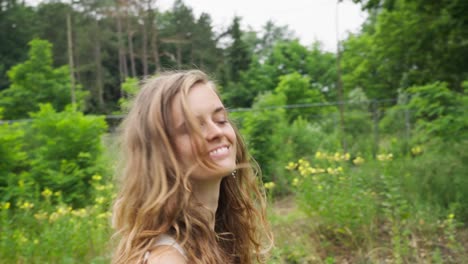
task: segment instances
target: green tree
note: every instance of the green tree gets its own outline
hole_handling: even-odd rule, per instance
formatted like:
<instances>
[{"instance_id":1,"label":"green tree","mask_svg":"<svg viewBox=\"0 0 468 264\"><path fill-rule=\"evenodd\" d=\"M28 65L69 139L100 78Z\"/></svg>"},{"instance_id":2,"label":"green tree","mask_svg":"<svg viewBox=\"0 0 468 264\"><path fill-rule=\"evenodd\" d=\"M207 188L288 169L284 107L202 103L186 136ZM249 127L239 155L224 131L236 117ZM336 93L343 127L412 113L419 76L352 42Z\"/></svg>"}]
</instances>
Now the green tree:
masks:
<instances>
[{"instance_id":1,"label":"green tree","mask_svg":"<svg viewBox=\"0 0 468 264\"><path fill-rule=\"evenodd\" d=\"M0 90L7 88L10 84L6 75L6 71L19 62L24 61L27 57L27 52L28 48L27 44L37 32L37 16L33 8L20 4L11 3L6 6L0 7L0 37L1 41L0 50Z\"/></svg>"},{"instance_id":2,"label":"green tree","mask_svg":"<svg viewBox=\"0 0 468 264\"><path fill-rule=\"evenodd\" d=\"M288 120L292 123L296 119L301 116L306 119L310 120L318 117L317 116L326 112L324 107L311 106L309 105L324 103L325 99L322 93L317 89L312 87L310 83L310 78L302 76L299 73L295 72L280 77L280 81L278 85L274 90L276 94L281 94L285 96L287 105L301 105L305 108L288 109L287 114Z\"/></svg>"},{"instance_id":3,"label":"green tree","mask_svg":"<svg viewBox=\"0 0 468 264\"><path fill-rule=\"evenodd\" d=\"M411 98L408 104L408 108L414 112L414 117L416 120L416 130L419 141L427 141L434 137L442 138L447 141L459 141L467 138L464 132L468 130L468 124L467 111L466 107L468 102L468 96L466 94L460 94L449 89L447 83L438 82L421 86L414 86L408 89Z\"/></svg>"},{"instance_id":4,"label":"green tree","mask_svg":"<svg viewBox=\"0 0 468 264\"><path fill-rule=\"evenodd\" d=\"M193 31L192 40L192 52L191 56L192 64L203 70L210 72L216 72L219 66L218 65L222 57L222 51L217 48L214 33L212 27L212 21L210 15L206 13L202 13L197 20Z\"/></svg>"},{"instance_id":5,"label":"green tree","mask_svg":"<svg viewBox=\"0 0 468 264\"><path fill-rule=\"evenodd\" d=\"M92 175L104 173L102 157L102 142L101 137L107 128L104 117L87 115L68 107L63 112L56 112L50 104L39 104L39 111L31 114L32 122L26 133L26 144L29 149L30 171L31 178L39 189L49 188L54 191L61 191L64 196L64 202L80 207L87 205L90 201L91 183Z\"/></svg>"},{"instance_id":6,"label":"green tree","mask_svg":"<svg viewBox=\"0 0 468 264\"><path fill-rule=\"evenodd\" d=\"M251 107L256 96L261 93L271 90L275 87L275 83L271 76L274 76L274 71L270 65L266 64L261 64L257 56L253 56L248 70L240 73L240 81L235 83L229 81L222 94L224 100L229 107L242 107L246 108Z\"/></svg>"},{"instance_id":7,"label":"green tree","mask_svg":"<svg viewBox=\"0 0 468 264\"><path fill-rule=\"evenodd\" d=\"M51 51L52 45L47 41L38 39L34 39L30 43L29 59L23 63L17 65L8 71L8 75L11 82L10 87L0 93L0 104L4 109L4 117L7 119L17 119L27 117L29 112L37 111L39 103L50 103L59 110L63 110L67 104L71 103L70 87L70 83L68 67L53 68L52 55ZM78 103L83 100L85 93L77 91Z\"/></svg>"},{"instance_id":8,"label":"green tree","mask_svg":"<svg viewBox=\"0 0 468 264\"><path fill-rule=\"evenodd\" d=\"M284 145L283 130L287 129L287 122L285 113L285 109L281 108L286 102L286 97L282 94L273 94L271 91L258 96L252 108L253 111L246 113L242 124L242 131L245 136L252 155L259 164L262 170L264 182L270 181L274 181L278 183L285 183L287 180L280 176L281 174L276 165L282 159L284 164L287 160L286 149L278 147Z\"/></svg>"},{"instance_id":9,"label":"green tree","mask_svg":"<svg viewBox=\"0 0 468 264\"><path fill-rule=\"evenodd\" d=\"M343 80L347 91L361 86L370 98L396 98L399 88L407 89L408 87L440 81L447 82L449 88L462 92L462 81L468 78L468 54L465 43L468 39L468 21L465 15L468 11L468 5L463 1L436 1L430 2L417 0L413 1L393 1L389 0L381 1L376 1L354 1L363 3L365 8L371 11L371 15L361 34L350 38L344 44L343 65L344 73Z\"/></svg>"},{"instance_id":10,"label":"green tree","mask_svg":"<svg viewBox=\"0 0 468 264\"><path fill-rule=\"evenodd\" d=\"M249 66L251 60L251 56L249 53L249 49L247 45L242 38L242 31L240 27L241 18L236 16L233 20L232 24L229 29L229 34L232 39L231 45L227 48L228 58L230 73L230 80L234 82L239 81L241 71L247 70Z\"/></svg>"},{"instance_id":11,"label":"green tree","mask_svg":"<svg viewBox=\"0 0 468 264\"><path fill-rule=\"evenodd\" d=\"M158 17L158 29L161 43L162 41L161 49L164 55L161 59L161 61L163 68L178 68L193 67L194 57L192 48L194 35L197 27L196 20L192 8L184 4L184 2L180 0L176 0L173 5L171 10L167 11ZM208 21L206 17L201 22L205 26ZM195 42L199 43L200 39Z\"/></svg>"},{"instance_id":12,"label":"green tree","mask_svg":"<svg viewBox=\"0 0 468 264\"><path fill-rule=\"evenodd\" d=\"M306 67L307 75L310 79L311 84L314 89L317 89L323 93L328 101L338 101L337 95L336 82L337 78L336 65L336 57L333 53L324 51L320 42L314 42L310 50L306 60L307 65Z\"/></svg>"}]
</instances>

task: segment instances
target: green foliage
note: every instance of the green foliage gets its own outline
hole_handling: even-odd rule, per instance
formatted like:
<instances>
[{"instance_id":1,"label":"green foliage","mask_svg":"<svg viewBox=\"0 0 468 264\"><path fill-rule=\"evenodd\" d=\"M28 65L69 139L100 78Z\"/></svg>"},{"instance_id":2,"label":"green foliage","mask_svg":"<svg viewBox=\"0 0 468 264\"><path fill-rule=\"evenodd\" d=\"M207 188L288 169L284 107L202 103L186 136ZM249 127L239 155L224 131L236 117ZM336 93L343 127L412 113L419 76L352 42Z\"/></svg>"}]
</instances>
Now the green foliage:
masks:
<instances>
[{"instance_id":1,"label":"green foliage","mask_svg":"<svg viewBox=\"0 0 468 264\"><path fill-rule=\"evenodd\" d=\"M101 140L101 136L106 130L106 124L103 117L93 116L84 116L81 112L77 112L69 108L62 112L56 112L50 104L40 105L40 111L36 113L31 114L32 121L31 126L27 134L29 147L33 150L29 156L31 167L30 171L32 179L39 189L48 188L54 191L61 191L65 194L64 198L64 202L78 206L83 206L87 204L89 197L89 182L92 176L97 173L102 173L103 168L99 166L102 151Z\"/></svg>"},{"instance_id":2,"label":"green foliage","mask_svg":"<svg viewBox=\"0 0 468 264\"><path fill-rule=\"evenodd\" d=\"M407 197L413 199L448 210L449 209L454 209L457 215L464 220L468 220L468 208L465 206L468 202L468 180L466 176L466 171L468 171L468 155L466 151L468 144L468 140L463 140L456 142L444 142L437 140L432 141L420 146L423 152L420 156L416 154L414 158L410 158L394 164L391 169L395 174L406 175L400 180L406 188L404 193L416 195L416 197Z\"/></svg>"},{"instance_id":3,"label":"green foliage","mask_svg":"<svg viewBox=\"0 0 468 264\"><path fill-rule=\"evenodd\" d=\"M27 44L35 35L37 28L37 20L41 17L38 17L33 8L19 4L15 4L6 9L3 5L0 14L0 37L1 41L0 50L0 90L1 90L9 86L9 82L6 75L6 71L19 62L24 61L27 57ZM4 5L5 1L1 3Z\"/></svg>"},{"instance_id":4,"label":"green foliage","mask_svg":"<svg viewBox=\"0 0 468 264\"><path fill-rule=\"evenodd\" d=\"M442 83L436 82L436 83L420 86L415 86L408 89L408 91L412 97L407 107L414 112L414 116L417 120L416 129L421 141L426 141L433 137L440 137L446 140L457 141L464 137L464 133L468 128L468 120L466 117L468 96L449 90L446 83Z\"/></svg>"},{"instance_id":5,"label":"green foliage","mask_svg":"<svg viewBox=\"0 0 468 264\"><path fill-rule=\"evenodd\" d=\"M247 44L243 41L242 36L242 32L240 28L240 24L241 18L239 17L234 17L232 24L230 27L229 32L232 39L232 43L228 49L228 60L230 64L230 79L234 82L239 81L240 76L240 72L246 70L249 66L251 58Z\"/></svg>"},{"instance_id":6,"label":"green foliage","mask_svg":"<svg viewBox=\"0 0 468 264\"><path fill-rule=\"evenodd\" d=\"M138 80L137 78L126 78L124 83L120 84L122 85L122 89L125 93L126 96L119 99L120 111L126 113L129 109L130 105L129 99L133 98L137 93L139 89L139 85Z\"/></svg>"},{"instance_id":7,"label":"green foliage","mask_svg":"<svg viewBox=\"0 0 468 264\"><path fill-rule=\"evenodd\" d=\"M52 63L51 44L45 40L33 39L30 43L29 59L23 63L17 65L8 71L8 75L11 82L11 86L0 93L0 104L4 109L4 118L9 119L18 119L27 117L29 112L37 111L39 103L51 103L57 110L63 110L71 101L70 79L68 67L53 68ZM77 101L81 103L85 94L77 89Z\"/></svg>"},{"instance_id":8,"label":"green foliage","mask_svg":"<svg viewBox=\"0 0 468 264\"><path fill-rule=\"evenodd\" d=\"M281 131L285 129L286 125L285 112L283 108L276 108L274 107L284 105L286 98L282 95L278 95L270 93L259 96L253 107L253 111L246 113L242 123L242 133L245 135L249 149L252 155L260 165L262 170L264 182L275 181L277 180L283 182L286 180L278 175L278 167L275 165L278 160L285 158L286 150L278 147L283 145L283 140Z\"/></svg>"},{"instance_id":9,"label":"green foliage","mask_svg":"<svg viewBox=\"0 0 468 264\"><path fill-rule=\"evenodd\" d=\"M333 54L322 51L320 44L316 43L309 49L302 45L296 40L276 40L274 46L269 47L269 51L258 55L254 55L248 69L240 73L240 78L238 82L229 82L223 94L228 104L238 107L250 107L255 97L259 94L266 91L272 91L280 84L282 76L293 74L299 74L300 77L307 79L307 84L301 81L301 87L297 89L294 93L307 92L300 100L307 101L308 96L311 95L312 91L317 91L308 102L321 102L325 100L323 95L334 100L336 96L335 85L336 80L335 59ZM287 100L300 103L298 97Z\"/></svg>"},{"instance_id":10,"label":"green foliage","mask_svg":"<svg viewBox=\"0 0 468 264\"><path fill-rule=\"evenodd\" d=\"M319 125L310 123L306 120L300 117L293 121L286 133L287 140L287 145L290 146L291 155L294 160L310 156L318 150L316 149L336 149L337 146L333 144L330 137L324 133Z\"/></svg>"},{"instance_id":11,"label":"green foliage","mask_svg":"<svg viewBox=\"0 0 468 264\"><path fill-rule=\"evenodd\" d=\"M53 192L47 188L34 198L18 202L15 209L9 202L0 203L0 257L3 263L16 263L26 260L36 263L74 263L78 262L93 263L108 263L110 258L109 240L112 231L108 224L110 215L108 211L113 185L103 180L100 175L94 175L89 192L94 199L93 203L85 208L77 209L61 202L62 192Z\"/></svg>"},{"instance_id":12,"label":"green foliage","mask_svg":"<svg viewBox=\"0 0 468 264\"><path fill-rule=\"evenodd\" d=\"M256 96L264 92L273 90L275 86L274 80L270 77L273 75L273 70L271 66L267 64L260 64L256 57L254 56L248 70L240 73L240 81L236 83L228 82L226 89L222 93L223 100L226 105L236 107L251 107Z\"/></svg>"},{"instance_id":13,"label":"green foliage","mask_svg":"<svg viewBox=\"0 0 468 264\"><path fill-rule=\"evenodd\" d=\"M310 78L301 76L298 72L293 72L293 73L279 77L280 81L278 85L275 89L275 93L280 94L284 94L286 98L286 105L315 104L325 103L325 99L320 91L311 87L310 82ZM323 107L310 107L310 106L305 109L289 109L287 113L288 118L289 122L291 122L300 116L304 118L309 119L311 115L318 115L323 113L327 110Z\"/></svg>"},{"instance_id":14,"label":"green foliage","mask_svg":"<svg viewBox=\"0 0 468 264\"><path fill-rule=\"evenodd\" d=\"M17 185L18 178L17 174L21 173L28 164L26 149L24 147L25 131L19 123L11 124L4 123L0 125L0 193L5 194L9 189L11 192L13 186ZM2 200L8 200L10 197L6 195L2 195Z\"/></svg>"},{"instance_id":15,"label":"green foliage","mask_svg":"<svg viewBox=\"0 0 468 264\"><path fill-rule=\"evenodd\" d=\"M348 166L345 162L350 159L348 155L338 153L330 155L322 152L317 152L312 162L300 158L297 164L291 164L287 167L298 170L299 174L293 181L296 186L297 197L300 206L306 214L316 217L324 224L323 228L325 233L330 232L334 234L337 239L342 239L356 244L347 246L356 246L368 236L370 231L365 228L371 226L374 218L377 212L377 207L370 187L364 179L357 174L348 172Z\"/></svg>"},{"instance_id":16,"label":"green foliage","mask_svg":"<svg viewBox=\"0 0 468 264\"><path fill-rule=\"evenodd\" d=\"M366 2L365 6L371 9L377 7L371 15L361 34L352 36L345 41L342 61L343 69L343 81L346 90L362 87L371 98L396 98L398 89L440 81L448 83L451 90L461 91L461 82L467 78L467 69L468 53L463 43L467 42L466 25L466 16L460 15L468 11L468 6L462 1L436 1L429 3L425 1L354 1L358 2ZM382 2L384 7L378 5Z\"/></svg>"}]
</instances>

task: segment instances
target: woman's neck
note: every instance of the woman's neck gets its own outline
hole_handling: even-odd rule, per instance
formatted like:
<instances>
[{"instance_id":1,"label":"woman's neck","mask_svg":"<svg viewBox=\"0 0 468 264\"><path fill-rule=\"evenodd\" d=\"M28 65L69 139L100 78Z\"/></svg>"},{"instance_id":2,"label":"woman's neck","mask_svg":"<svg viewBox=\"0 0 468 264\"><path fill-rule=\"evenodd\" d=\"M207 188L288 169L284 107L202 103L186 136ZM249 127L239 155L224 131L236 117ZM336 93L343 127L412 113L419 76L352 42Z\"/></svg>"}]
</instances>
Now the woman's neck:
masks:
<instances>
[{"instance_id":1,"label":"woman's neck","mask_svg":"<svg viewBox=\"0 0 468 264\"><path fill-rule=\"evenodd\" d=\"M203 207L207 209L208 211L206 216L209 223L211 229L214 230L215 223L215 219L216 211L218 207L221 179L215 179L217 180L205 181L193 181L192 183L193 193L196 199L201 203Z\"/></svg>"}]
</instances>

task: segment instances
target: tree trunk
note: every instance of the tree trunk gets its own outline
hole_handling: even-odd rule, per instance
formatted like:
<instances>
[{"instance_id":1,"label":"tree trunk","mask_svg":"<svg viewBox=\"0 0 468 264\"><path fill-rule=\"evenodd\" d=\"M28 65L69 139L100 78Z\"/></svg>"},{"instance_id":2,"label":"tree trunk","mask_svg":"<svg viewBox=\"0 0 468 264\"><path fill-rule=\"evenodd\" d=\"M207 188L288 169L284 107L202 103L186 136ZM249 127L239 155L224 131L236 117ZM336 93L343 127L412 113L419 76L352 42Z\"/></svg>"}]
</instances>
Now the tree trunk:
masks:
<instances>
[{"instance_id":1,"label":"tree trunk","mask_svg":"<svg viewBox=\"0 0 468 264\"><path fill-rule=\"evenodd\" d=\"M136 77L138 75L136 74L135 57L133 47L133 30L132 32L130 17L131 17L128 13L128 9L127 12L126 22L127 26L127 33L129 53L131 68L131 73L132 77Z\"/></svg>"},{"instance_id":2,"label":"tree trunk","mask_svg":"<svg viewBox=\"0 0 468 264\"><path fill-rule=\"evenodd\" d=\"M182 67L182 51L181 44L179 43L176 44L177 54L177 64L179 71Z\"/></svg>"},{"instance_id":3,"label":"tree trunk","mask_svg":"<svg viewBox=\"0 0 468 264\"><path fill-rule=\"evenodd\" d=\"M117 4L117 28L118 46L119 46L118 50L119 56L119 66L120 78L121 82L124 82L128 75L128 71L126 59L125 48L124 43L122 39L122 21L120 7L120 1L118 1Z\"/></svg>"},{"instance_id":4,"label":"tree trunk","mask_svg":"<svg viewBox=\"0 0 468 264\"><path fill-rule=\"evenodd\" d=\"M71 102L74 110L75 108L76 110L76 106L75 85L74 71L73 54L72 33L71 15L69 12L67 15L67 34L68 52L68 56L70 72L70 80L71 98Z\"/></svg>"},{"instance_id":5,"label":"tree trunk","mask_svg":"<svg viewBox=\"0 0 468 264\"><path fill-rule=\"evenodd\" d=\"M148 70L147 51L147 42L148 40L147 27L145 19L143 19L142 32L143 33L142 40L142 56L141 56L143 68L143 75L146 76L148 75ZM140 17L141 16L143 16L144 18L144 7L140 9L141 11Z\"/></svg>"},{"instance_id":6,"label":"tree trunk","mask_svg":"<svg viewBox=\"0 0 468 264\"><path fill-rule=\"evenodd\" d=\"M95 31L95 38L94 53L95 61L96 73L95 95L97 99L97 105L99 110L103 110L104 109L103 88L103 82L102 65L101 46L100 35L99 22L96 18Z\"/></svg>"},{"instance_id":7,"label":"tree trunk","mask_svg":"<svg viewBox=\"0 0 468 264\"><path fill-rule=\"evenodd\" d=\"M156 69L156 73L161 71L160 58L157 41L158 39L158 34L157 23L155 17L154 12L151 7L152 0L150 0L146 3L148 4L147 8L148 12L148 23L151 34L151 47Z\"/></svg>"}]
</instances>

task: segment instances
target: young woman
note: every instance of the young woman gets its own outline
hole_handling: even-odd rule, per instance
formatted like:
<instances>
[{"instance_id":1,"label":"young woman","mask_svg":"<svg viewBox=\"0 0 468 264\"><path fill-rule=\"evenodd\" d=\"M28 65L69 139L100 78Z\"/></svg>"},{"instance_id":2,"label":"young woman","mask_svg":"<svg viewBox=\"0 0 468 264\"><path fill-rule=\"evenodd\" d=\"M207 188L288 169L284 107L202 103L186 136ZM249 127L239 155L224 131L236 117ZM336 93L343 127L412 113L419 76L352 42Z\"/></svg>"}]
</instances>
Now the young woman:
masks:
<instances>
[{"instance_id":1,"label":"young woman","mask_svg":"<svg viewBox=\"0 0 468 264\"><path fill-rule=\"evenodd\" d=\"M229 119L227 111L216 92L214 83L201 71L193 71L165 73L147 80L133 102L133 106L122 124L122 142L124 157L119 193L114 204L113 222L119 242L113 258L113 263L169 263L173 264L186 263L246 263L263 262L266 251L265 242L271 247L272 238L266 221L264 193L258 187L260 179L239 133Z\"/></svg>"}]
</instances>

